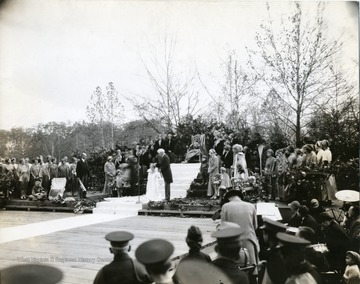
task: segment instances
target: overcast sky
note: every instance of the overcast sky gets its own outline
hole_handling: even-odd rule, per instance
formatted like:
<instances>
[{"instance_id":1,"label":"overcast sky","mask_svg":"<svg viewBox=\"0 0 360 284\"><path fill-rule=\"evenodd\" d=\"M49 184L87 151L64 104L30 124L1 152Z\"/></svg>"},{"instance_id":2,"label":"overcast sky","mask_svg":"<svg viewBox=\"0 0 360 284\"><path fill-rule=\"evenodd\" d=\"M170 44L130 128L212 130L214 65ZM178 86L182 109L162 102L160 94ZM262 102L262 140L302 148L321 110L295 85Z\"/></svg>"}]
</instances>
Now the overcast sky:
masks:
<instances>
[{"instance_id":1,"label":"overcast sky","mask_svg":"<svg viewBox=\"0 0 360 284\"><path fill-rule=\"evenodd\" d=\"M215 92L221 75L220 65L229 50L236 50L240 60L246 61L245 46L254 47L254 36L266 14L265 2L215 1L158 1L44 0L13 0L0 7L0 129L9 129L15 126L29 127L40 122L59 121L80 121L86 119L85 110L91 94L98 85L104 89L109 81L113 82L120 94L133 96L152 92L141 58L149 62L152 49L158 51L163 48L160 43L166 34L175 37L177 41L175 54L178 69L185 72L196 65L204 80ZM330 23L330 33L339 34L341 30L345 30L347 59L357 58L358 34L357 12L344 2L330 2L326 15ZM287 3L270 2L274 15L286 12L289 7ZM130 104L124 100L127 120L136 118ZM315 7L315 2L308 2L307 8ZM210 101L210 97L203 100Z\"/></svg>"}]
</instances>

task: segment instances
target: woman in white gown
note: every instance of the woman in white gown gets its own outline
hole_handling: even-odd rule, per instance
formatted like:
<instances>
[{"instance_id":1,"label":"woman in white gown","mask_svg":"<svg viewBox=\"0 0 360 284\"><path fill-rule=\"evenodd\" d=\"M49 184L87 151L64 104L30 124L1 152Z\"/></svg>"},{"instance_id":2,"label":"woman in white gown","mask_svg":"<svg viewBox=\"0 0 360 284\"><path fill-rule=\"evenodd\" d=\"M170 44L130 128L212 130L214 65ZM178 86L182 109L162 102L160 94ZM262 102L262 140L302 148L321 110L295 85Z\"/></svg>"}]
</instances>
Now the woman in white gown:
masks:
<instances>
[{"instance_id":1,"label":"woman in white gown","mask_svg":"<svg viewBox=\"0 0 360 284\"><path fill-rule=\"evenodd\" d=\"M160 191L160 184L163 184L162 177L158 170L155 166L155 164L150 164L150 167L148 171L148 176L147 180L146 193L145 197L149 200L154 201L160 201L164 199L165 197L165 193Z\"/></svg>"}]
</instances>

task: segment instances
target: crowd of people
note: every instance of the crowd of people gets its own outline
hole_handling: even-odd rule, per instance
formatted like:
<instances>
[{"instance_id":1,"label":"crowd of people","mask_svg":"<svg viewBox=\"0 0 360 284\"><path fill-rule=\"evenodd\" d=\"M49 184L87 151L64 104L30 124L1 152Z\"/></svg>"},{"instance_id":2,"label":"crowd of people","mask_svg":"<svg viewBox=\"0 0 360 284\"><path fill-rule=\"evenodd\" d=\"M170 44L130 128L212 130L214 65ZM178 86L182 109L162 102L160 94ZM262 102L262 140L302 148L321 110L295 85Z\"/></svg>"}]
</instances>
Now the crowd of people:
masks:
<instances>
[{"instance_id":1,"label":"crowd of people","mask_svg":"<svg viewBox=\"0 0 360 284\"><path fill-rule=\"evenodd\" d=\"M141 244L135 251L136 260L132 260L127 253L130 249L130 241L135 237L131 233L122 231L109 233L106 238L110 243L110 250L114 255L114 261L101 269L94 280L94 284L111 283L274 283L278 284L287 283L339 283L342 277L343 283L359 283L360 279L359 267L360 263L359 247L360 235L360 224L359 205L345 204L344 209L346 214L338 221L332 211L323 209L316 200L312 200L310 208L295 201L288 205L294 213L287 224L272 220L265 217L257 216L255 205L242 200L242 194L240 190L231 190L226 193L227 202L222 206L221 219L211 236L216 239L215 252L209 256L201 251L203 240L201 230L197 227L191 226L185 239L190 251L179 260L172 261L171 257L174 251L174 246L169 241L162 239L152 239ZM331 276L334 282L328 282Z\"/></svg>"},{"instance_id":2,"label":"crowd of people","mask_svg":"<svg viewBox=\"0 0 360 284\"><path fill-rule=\"evenodd\" d=\"M86 153L80 154L82 155L71 157L70 161L65 155L59 162L56 158L49 155L45 158L41 155L31 160L28 158L22 158L17 161L16 157L10 158L0 158L0 172L5 175L9 183L4 198L15 198L35 200L45 200L49 195L50 189L53 178L66 178L66 191L73 196L77 196L80 198L86 198L86 189L88 188L90 171ZM105 195L111 196L115 195L121 197L124 189L130 188L130 194L134 195L138 194L138 184L147 178L148 173L152 165L158 163L157 154L158 149L163 149L173 163L176 158L175 149L176 141L170 133L168 134L159 134L156 140L150 140L149 145L136 144L134 148L117 149L113 156L109 156L104 166L105 181L103 191Z\"/></svg>"},{"instance_id":3,"label":"crowd of people","mask_svg":"<svg viewBox=\"0 0 360 284\"><path fill-rule=\"evenodd\" d=\"M294 179L293 171L298 171L304 174L316 173L320 170L326 169L332 164L332 154L330 149L328 140L317 141L315 144L306 144L299 148L296 148L291 145L285 148L279 149L272 149L268 147L259 134L255 134L253 139L248 145L244 146L240 145L231 135L227 136L219 131L214 131L213 135L214 139L212 147L209 151L208 169L209 179L207 195L213 199L218 198L222 191L218 188L242 187L249 182L253 184L257 181L261 183L268 198L274 200L287 200L290 196L299 195L305 199L315 198L321 201L335 200L336 184L334 175L327 176L317 187L313 192L301 192L300 186Z\"/></svg>"}]
</instances>

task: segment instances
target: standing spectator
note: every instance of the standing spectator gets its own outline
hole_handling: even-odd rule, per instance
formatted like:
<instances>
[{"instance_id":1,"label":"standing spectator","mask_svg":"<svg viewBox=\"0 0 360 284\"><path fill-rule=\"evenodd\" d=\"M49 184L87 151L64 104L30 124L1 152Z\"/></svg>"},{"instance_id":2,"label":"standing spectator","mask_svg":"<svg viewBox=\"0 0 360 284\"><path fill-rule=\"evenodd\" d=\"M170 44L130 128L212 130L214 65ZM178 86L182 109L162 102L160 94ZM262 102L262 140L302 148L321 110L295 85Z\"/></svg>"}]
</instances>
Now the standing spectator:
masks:
<instances>
[{"instance_id":1,"label":"standing spectator","mask_svg":"<svg viewBox=\"0 0 360 284\"><path fill-rule=\"evenodd\" d=\"M285 194L284 190L285 186L286 174L287 165L285 156L283 152L284 151L280 149L275 152L276 160L276 166L275 170L276 174L276 196L280 199L278 200L282 200L285 198Z\"/></svg>"},{"instance_id":2,"label":"standing spectator","mask_svg":"<svg viewBox=\"0 0 360 284\"><path fill-rule=\"evenodd\" d=\"M289 168L291 170L295 168L296 168L297 157L296 156L294 147L290 145L290 146L287 147L285 151L285 155L287 158L288 169Z\"/></svg>"},{"instance_id":3,"label":"standing spectator","mask_svg":"<svg viewBox=\"0 0 360 284\"><path fill-rule=\"evenodd\" d=\"M219 170L221 166L221 155L223 154L224 148L225 139L224 138L220 131L214 130L213 134L214 136L214 141L213 148L215 151L218 159L217 160L219 165L218 166L217 168L219 172Z\"/></svg>"},{"instance_id":4,"label":"standing spectator","mask_svg":"<svg viewBox=\"0 0 360 284\"><path fill-rule=\"evenodd\" d=\"M125 159L120 149L119 150L118 148L117 153L115 157L114 162L116 169L119 169L121 164L124 163L125 163Z\"/></svg>"},{"instance_id":5,"label":"standing spectator","mask_svg":"<svg viewBox=\"0 0 360 284\"><path fill-rule=\"evenodd\" d=\"M210 149L209 152L209 160L208 169L209 179L208 183L207 196L211 196L211 199L215 199L218 197L217 193L217 184L216 186L213 182L214 177L219 174L219 170L218 166L219 166L218 158L214 149Z\"/></svg>"},{"instance_id":6,"label":"standing spectator","mask_svg":"<svg viewBox=\"0 0 360 284\"><path fill-rule=\"evenodd\" d=\"M69 169L70 179L70 189L72 193L72 196L74 196L74 195L77 190L77 182L78 184L76 173L77 161L79 160L75 157L73 157L73 161L70 165Z\"/></svg>"},{"instance_id":7,"label":"standing spectator","mask_svg":"<svg viewBox=\"0 0 360 284\"><path fill-rule=\"evenodd\" d=\"M245 154L243 153L243 149L242 145L238 144L234 144L232 149L233 153L233 167L232 165L233 176L234 180L240 179L245 180L247 180L248 176L248 172L247 165L245 157Z\"/></svg>"},{"instance_id":8,"label":"standing spectator","mask_svg":"<svg viewBox=\"0 0 360 284\"><path fill-rule=\"evenodd\" d=\"M52 157L50 160L48 165L49 169L50 177L50 182L53 178L57 178L58 176L58 166L56 162L56 158Z\"/></svg>"},{"instance_id":9,"label":"standing spectator","mask_svg":"<svg viewBox=\"0 0 360 284\"><path fill-rule=\"evenodd\" d=\"M162 149L166 149L166 145L165 140L162 134L159 134L157 139L154 143L154 151L157 153L158 150L162 148Z\"/></svg>"},{"instance_id":10,"label":"standing spectator","mask_svg":"<svg viewBox=\"0 0 360 284\"><path fill-rule=\"evenodd\" d=\"M28 187L28 184L30 180L30 170L29 166L25 163L25 159L21 157L20 162L20 163L17 168L17 173L19 177L19 185L21 197L19 198L23 199L27 199L27 193L26 191Z\"/></svg>"},{"instance_id":11,"label":"standing spectator","mask_svg":"<svg viewBox=\"0 0 360 284\"><path fill-rule=\"evenodd\" d=\"M265 187L266 195L270 195L272 200L274 200L277 196L275 191L276 173L276 160L273 155L274 155L274 151L272 149L268 149L266 152L267 159L266 159L264 171L265 181Z\"/></svg>"},{"instance_id":12,"label":"standing spectator","mask_svg":"<svg viewBox=\"0 0 360 284\"><path fill-rule=\"evenodd\" d=\"M88 186L89 176L90 173L88 163L86 159L87 159L87 157L86 153L82 153L81 156L81 157L77 163L76 168L76 174L79 181L80 179L86 190ZM80 185L78 188L79 196L79 198L86 198L86 192Z\"/></svg>"},{"instance_id":13,"label":"standing spectator","mask_svg":"<svg viewBox=\"0 0 360 284\"><path fill-rule=\"evenodd\" d=\"M302 165L304 161L304 155L302 149L297 149L295 150L296 156L296 168L300 168Z\"/></svg>"},{"instance_id":14,"label":"standing spectator","mask_svg":"<svg viewBox=\"0 0 360 284\"><path fill-rule=\"evenodd\" d=\"M244 247L248 250L250 258L249 261L252 264L258 264L258 254L260 247L256 235L255 231L257 228L257 219L256 210L254 205L250 203L242 201L242 193L238 190L229 190L225 195L224 200L228 199L230 201L223 205L221 211L221 222L230 222L238 224L243 231L242 239L248 241L244 242Z\"/></svg>"},{"instance_id":15,"label":"standing spectator","mask_svg":"<svg viewBox=\"0 0 360 284\"><path fill-rule=\"evenodd\" d=\"M166 147L165 147L167 155L168 155L170 159L170 163L173 163L175 159L175 154L174 149L175 151L176 142L173 138L172 134L170 132L167 136L167 140L166 138L165 143Z\"/></svg>"},{"instance_id":16,"label":"standing spectator","mask_svg":"<svg viewBox=\"0 0 360 284\"><path fill-rule=\"evenodd\" d=\"M58 167L58 177L61 178L66 178L66 190L68 191L70 187L70 168L68 162L67 164L67 159L65 156L62 160L61 158L60 165Z\"/></svg>"},{"instance_id":17,"label":"standing spectator","mask_svg":"<svg viewBox=\"0 0 360 284\"><path fill-rule=\"evenodd\" d=\"M51 156L48 156L47 159L48 163L44 163L43 158L44 157L40 156L40 166L41 168L39 176L41 177L42 181L42 186L46 192L48 194L49 194L50 188L50 175L49 166L48 164L51 158Z\"/></svg>"},{"instance_id":18,"label":"standing spectator","mask_svg":"<svg viewBox=\"0 0 360 284\"><path fill-rule=\"evenodd\" d=\"M317 158L317 163L318 167L322 167L323 165L323 156L324 156L323 152L324 152L322 148L322 144L321 141L317 141L315 145L315 149Z\"/></svg>"},{"instance_id":19,"label":"standing spectator","mask_svg":"<svg viewBox=\"0 0 360 284\"><path fill-rule=\"evenodd\" d=\"M30 169L30 188L32 188L34 186L35 182L36 179L39 178L41 168L39 162L39 157L37 157L33 159L33 163Z\"/></svg>"},{"instance_id":20,"label":"standing spectator","mask_svg":"<svg viewBox=\"0 0 360 284\"><path fill-rule=\"evenodd\" d=\"M316 153L315 153L313 145L307 144L308 145L304 145L303 148L304 156L303 167L307 167L310 169L314 169L317 162L317 160Z\"/></svg>"},{"instance_id":21,"label":"standing spectator","mask_svg":"<svg viewBox=\"0 0 360 284\"><path fill-rule=\"evenodd\" d=\"M232 152L230 143L227 139L224 144L224 150L221 156L221 159L223 167L226 169L226 172L229 176L230 177L232 176L231 167L233 164L233 152Z\"/></svg>"},{"instance_id":22,"label":"standing spectator","mask_svg":"<svg viewBox=\"0 0 360 284\"><path fill-rule=\"evenodd\" d=\"M170 185L173 181L172 173L170 165L170 160L168 156L166 155L165 150L160 148L157 152L158 152L159 161L158 165L160 169L162 175L164 179L165 189L165 199L166 201L170 201Z\"/></svg>"},{"instance_id":23,"label":"standing spectator","mask_svg":"<svg viewBox=\"0 0 360 284\"><path fill-rule=\"evenodd\" d=\"M329 166L331 164L332 160L332 152L330 150L329 146L329 142L328 140L324 140L320 142L323 150L322 159L323 165L325 166Z\"/></svg>"},{"instance_id":24,"label":"standing spectator","mask_svg":"<svg viewBox=\"0 0 360 284\"><path fill-rule=\"evenodd\" d=\"M110 196L112 196L113 193L112 192L114 185L114 181L116 174L115 163L114 165L112 156L107 157L107 161L104 165L105 181L104 185L103 194Z\"/></svg>"}]
</instances>

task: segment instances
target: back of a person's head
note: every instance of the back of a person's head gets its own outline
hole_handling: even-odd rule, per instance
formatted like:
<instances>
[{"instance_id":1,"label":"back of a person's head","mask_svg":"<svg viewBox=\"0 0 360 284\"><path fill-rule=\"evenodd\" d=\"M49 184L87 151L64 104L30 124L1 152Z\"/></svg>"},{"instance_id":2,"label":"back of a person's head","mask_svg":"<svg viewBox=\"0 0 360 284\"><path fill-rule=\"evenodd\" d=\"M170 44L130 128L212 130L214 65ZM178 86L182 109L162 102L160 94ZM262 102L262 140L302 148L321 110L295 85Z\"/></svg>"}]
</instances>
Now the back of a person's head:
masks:
<instances>
[{"instance_id":1,"label":"back of a person's head","mask_svg":"<svg viewBox=\"0 0 360 284\"><path fill-rule=\"evenodd\" d=\"M296 234L296 236L300 237L301 238L305 239L311 242L311 243L315 243L316 237L315 231L311 228L306 226L301 226Z\"/></svg>"},{"instance_id":2,"label":"back of a person's head","mask_svg":"<svg viewBox=\"0 0 360 284\"><path fill-rule=\"evenodd\" d=\"M298 211L301 216L304 217L309 213L309 210L307 206L305 205L301 205Z\"/></svg>"},{"instance_id":3,"label":"back of a person's head","mask_svg":"<svg viewBox=\"0 0 360 284\"><path fill-rule=\"evenodd\" d=\"M190 248L199 249L201 248L202 240L203 242L202 234L199 228L195 226L191 226L188 230L188 233L186 238L186 242L187 244Z\"/></svg>"},{"instance_id":4,"label":"back of a person's head","mask_svg":"<svg viewBox=\"0 0 360 284\"><path fill-rule=\"evenodd\" d=\"M238 258L240 250L240 243L239 246L235 246L230 247L217 244L216 249L217 253L224 257L231 258L229 259L234 259Z\"/></svg>"}]
</instances>

